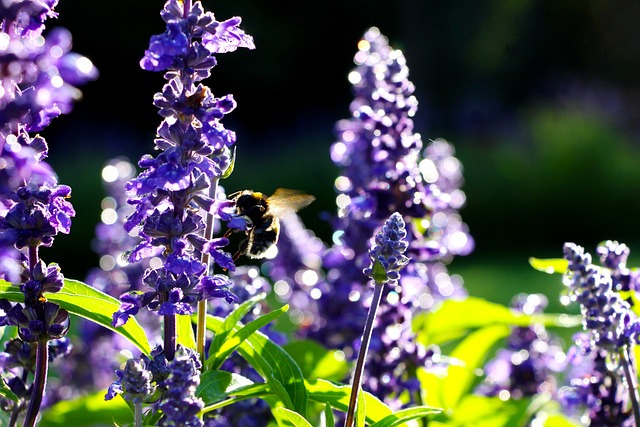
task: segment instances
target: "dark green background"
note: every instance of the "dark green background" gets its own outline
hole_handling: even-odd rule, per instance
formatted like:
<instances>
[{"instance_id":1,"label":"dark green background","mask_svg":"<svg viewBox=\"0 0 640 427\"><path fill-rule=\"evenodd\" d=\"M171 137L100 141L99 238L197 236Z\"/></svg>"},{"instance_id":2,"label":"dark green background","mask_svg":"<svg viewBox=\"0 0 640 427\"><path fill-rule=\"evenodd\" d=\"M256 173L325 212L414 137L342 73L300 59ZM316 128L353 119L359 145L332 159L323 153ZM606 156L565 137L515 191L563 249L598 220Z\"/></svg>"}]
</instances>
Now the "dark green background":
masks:
<instances>
[{"instance_id":1,"label":"dark green background","mask_svg":"<svg viewBox=\"0 0 640 427\"><path fill-rule=\"evenodd\" d=\"M347 80L358 41L368 27L377 25L393 46L404 51L420 104L414 125L425 141L441 137L453 143L464 166L468 203L461 213L478 245L473 255L453 261L452 271L476 272L464 280L473 286L492 281L473 269L480 265L508 263L528 275L527 256L560 257L563 242L574 241L593 251L600 240L617 239L631 244L640 240L636 218L640 210L640 107L640 4L634 1L427 0L310 2L306 1L204 1L220 21L235 15L242 16L244 30L255 37L257 50L222 54L207 83L218 96L233 92L239 106L223 123L238 134L236 171L224 185L230 192L246 188L269 192L278 187L298 188L314 194L319 200L301 213L306 224L327 242L331 231L323 217L335 211L333 181L339 172L329 160L329 147L334 140L333 127L337 120L349 117L351 90ZM68 28L74 36L74 50L91 58L101 72L100 79L83 87L84 98L70 115L58 119L43 133L50 143L50 160L63 182L74 187L72 200L78 212L71 235L59 237L54 247L43 254L46 260L60 262L67 277L80 278L97 262L90 245L102 195L99 172L105 161L120 154L135 160L151 150L156 127L161 122L151 99L164 83L161 74L142 71L138 64L151 36L164 30L159 13L163 1L108 1L60 0L57 23ZM496 277L496 288L509 286L509 292L499 291L496 298L506 298L522 286L517 283L502 283ZM542 284L551 280L540 275Z\"/></svg>"}]
</instances>

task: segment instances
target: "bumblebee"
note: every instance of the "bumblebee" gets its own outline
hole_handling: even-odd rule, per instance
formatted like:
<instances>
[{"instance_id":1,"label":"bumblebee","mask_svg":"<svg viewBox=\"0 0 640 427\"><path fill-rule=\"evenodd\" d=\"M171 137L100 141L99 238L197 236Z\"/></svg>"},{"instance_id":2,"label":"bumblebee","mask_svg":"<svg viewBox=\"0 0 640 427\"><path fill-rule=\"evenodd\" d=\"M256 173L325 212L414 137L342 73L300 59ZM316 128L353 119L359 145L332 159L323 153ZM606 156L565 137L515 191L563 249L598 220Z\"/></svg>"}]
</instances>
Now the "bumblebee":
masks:
<instances>
[{"instance_id":1,"label":"bumblebee","mask_svg":"<svg viewBox=\"0 0 640 427\"><path fill-rule=\"evenodd\" d=\"M233 257L234 261L244 254L251 258L263 258L268 250L277 243L280 231L280 222L279 218L286 214L295 212L307 206L315 200L314 196L306 194L294 190L278 188L272 196L266 197L263 193L246 190L237 193L232 198L235 202L236 215L248 218L251 223L250 227L246 232L247 237L241 242L238 250ZM230 229L226 232L225 237L229 236L236 229Z\"/></svg>"}]
</instances>

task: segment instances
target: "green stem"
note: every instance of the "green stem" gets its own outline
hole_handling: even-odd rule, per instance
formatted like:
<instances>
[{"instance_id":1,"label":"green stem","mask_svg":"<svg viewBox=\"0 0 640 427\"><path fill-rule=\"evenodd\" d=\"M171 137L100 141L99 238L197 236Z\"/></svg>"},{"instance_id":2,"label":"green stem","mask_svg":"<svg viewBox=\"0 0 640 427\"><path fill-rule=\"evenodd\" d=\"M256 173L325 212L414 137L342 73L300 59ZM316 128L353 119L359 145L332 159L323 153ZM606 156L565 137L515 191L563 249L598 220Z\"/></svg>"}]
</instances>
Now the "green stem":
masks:
<instances>
[{"instance_id":1,"label":"green stem","mask_svg":"<svg viewBox=\"0 0 640 427\"><path fill-rule=\"evenodd\" d=\"M420 406L424 405L424 401L422 397L422 391L423 390L419 389L412 393L416 406ZM417 379L417 367L412 362L408 369L408 374L410 379ZM423 417L418 421L422 427L428 427L429 422L427 417Z\"/></svg>"},{"instance_id":2,"label":"green stem","mask_svg":"<svg viewBox=\"0 0 640 427\"><path fill-rule=\"evenodd\" d=\"M33 427L35 424L43 398L46 384L48 368L48 342L45 338L37 342L36 351L36 357L35 370L32 394L25 417L23 427Z\"/></svg>"},{"instance_id":3,"label":"green stem","mask_svg":"<svg viewBox=\"0 0 640 427\"><path fill-rule=\"evenodd\" d=\"M383 281L382 283L375 283L374 288L374 292L368 314L364 330L353 376L351 388L350 400L345 422L344 427L353 427L355 411L358 403L358 397L361 386L361 381L370 341L377 309L381 300L384 285Z\"/></svg>"},{"instance_id":4,"label":"green stem","mask_svg":"<svg viewBox=\"0 0 640 427\"><path fill-rule=\"evenodd\" d=\"M137 401L133 403L134 409L134 427L141 427L143 426L142 407L142 403L141 401Z\"/></svg>"},{"instance_id":5,"label":"green stem","mask_svg":"<svg viewBox=\"0 0 640 427\"><path fill-rule=\"evenodd\" d=\"M204 354L205 341L206 323L206 313L207 309L206 304L206 300L202 300L198 302L197 309L196 342L196 349L204 366L205 355ZM206 225L204 233L204 238L208 241L212 239L213 235L213 228L214 217L212 213L207 213L206 218ZM213 275L213 266L211 262L211 256L207 253L202 253L202 263L206 265L206 270L208 275ZM218 179L213 179L209 188L209 197L215 200L216 193L217 191Z\"/></svg>"},{"instance_id":6,"label":"green stem","mask_svg":"<svg viewBox=\"0 0 640 427\"><path fill-rule=\"evenodd\" d=\"M628 346L624 346L620 352L621 360L629 391L629 397L631 402L635 423L636 426L640 425L640 409L637 378L635 371L633 368Z\"/></svg>"},{"instance_id":7,"label":"green stem","mask_svg":"<svg viewBox=\"0 0 640 427\"><path fill-rule=\"evenodd\" d=\"M21 398L16 404L16 405L11 412L11 414L10 419L8 423L8 427L14 427L16 424L20 413L24 407L24 400Z\"/></svg>"}]
</instances>

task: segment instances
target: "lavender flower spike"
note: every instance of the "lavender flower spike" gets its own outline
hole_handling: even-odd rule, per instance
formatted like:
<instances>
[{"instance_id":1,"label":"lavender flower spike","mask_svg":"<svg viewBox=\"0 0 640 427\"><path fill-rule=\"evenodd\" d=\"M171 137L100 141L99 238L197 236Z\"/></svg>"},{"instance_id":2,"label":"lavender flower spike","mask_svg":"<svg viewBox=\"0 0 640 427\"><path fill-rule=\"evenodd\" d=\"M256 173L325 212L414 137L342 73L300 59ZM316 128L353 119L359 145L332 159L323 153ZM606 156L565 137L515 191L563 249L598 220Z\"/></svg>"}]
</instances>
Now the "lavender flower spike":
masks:
<instances>
[{"instance_id":1,"label":"lavender flower spike","mask_svg":"<svg viewBox=\"0 0 640 427\"><path fill-rule=\"evenodd\" d=\"M122 306L113 316L113 326L120 326L144 306L164 317L165 348L168 360L172 360L175 349L175 316L193 314L196 303L199 310L204 307L204 300L221 297L233 302L234 296L227 290L230 283L226 276L209 274L213 263L229 271L235 268L230 255L222 250L229 240L212 238L211 216L214 212L217 182L231 166L235 132L225 129L221 120L237 106L231 94L217 98L201 81L209 76L216 63L215 54L234 51L237 47L254 48L253 39L238 28L241 18L218 22L212 12L205 12L200 1L167 0L161 13L166 25L165 33L153 36L140 64L143 69L150 71L164 71L165 84L161 92L155 94L154 103L163 119L157 130L155 145L158 155L144 155L138 164L144 170L126 184L128 203L134 207L124 226L127 232L135 231L142 241L128 254L128 262L137 262L160 253L161 265L146 271L143 282L151 289L143 294L137 291L121 296Z\"/></svg>"},{"instance_id":2,"label":"lavender flower spike","mask_svg":"<svg viewBox=\"0 0 640 427\"><path fill-rule=\"evenodd\" d=\"M640 320L633 312L629 303L623 299L614 289L614 280L611 272L606 269L593 265L591 255L585 252L583 248L573 243L565 243L563 250L564 258L568 260L568 268L563 278L563 282L567 286L570 299L579 303L583 318L583 327L589 334L591 351L605 351L611 356L619 358L624 377L628 383L629 396L636 424L640 423L640 398L637 387L636 368L630 354L631 346L640 342ZM626 247L619 245L615 242L607 242L598 248L599 257L607 267L614 267L613 276L619 276L620 271L624 266L627 254Z\"/></svg>"},{"instance_id":3,"label":"lavender flower spike","mask_svg":"<svg viewBox=\"0 0 640 427\"><path fill-rule=\"evenodd\" d=\"M410 260L404 254L408 246L404 220L398 212L394 212L387 220L380 231L376 235L373 243L369 251L369 257L372 264L362 272L374 280L374 291L365 326L353 376L349 405L344 426L352 427L360 389L368 349L371 338L376 312L381 300L384 285L388 283L396 284L400 276L399 272Z\"/></svg>"},{"instance_id":4,"label":"lavender flower spike","mask_svg":"<svg viewBox=\"0 0 640 427\"><path fill-rule=\"evenodd\" d=\"M375 236L375 242L369 252L369 257L371 261L370 266L364 269L363 273L373 279L376 284L382 283L397 284L400 277L399 271L408 263L409 259L404 253L408 247L406 236L407 235L403 218L399 213L396 212L391 215L382 228Z\"/></svg>"}]
</instances>

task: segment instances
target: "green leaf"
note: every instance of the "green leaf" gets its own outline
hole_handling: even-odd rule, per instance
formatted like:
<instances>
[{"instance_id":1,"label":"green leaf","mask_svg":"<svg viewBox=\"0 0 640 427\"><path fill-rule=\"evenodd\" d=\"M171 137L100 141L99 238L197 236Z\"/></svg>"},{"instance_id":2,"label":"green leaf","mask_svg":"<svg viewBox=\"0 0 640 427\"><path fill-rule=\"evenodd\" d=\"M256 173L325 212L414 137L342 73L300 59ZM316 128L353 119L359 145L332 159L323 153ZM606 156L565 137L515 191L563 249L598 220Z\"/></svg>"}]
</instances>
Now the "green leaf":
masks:
<instances>
[{"instance_id":1,"label":"green leaf","mask_svg":"<svg viewBox=\"0 0 640 427\"><path fill-rule=\"evenodd\" d=\"M280 401L274 398L273 400L274 394L265 383L255 383L230 390L227 390L228 396L213 403L205 401L205 406L201 412L204 413L212 411L235 403L244 400L255 398L259 398L267 401L274 400L276 403Z\"/></svg>"},{"instance_id":2,"label":"green leaf","mask_svg":"<svg viewBox=\"0 0 640 427\"><path fill-rule=\"evenodd\" d=\"M326 402L325 407L323 413L323 424L321 424L325 427L334 427L335 423L333 411L330 404Z\"/></svg>"},{"instance_id":3,"label":"green leaf","mask_svg":"<svg viewBox=\"0 0 640 427\"><path fill-rule=\"evenodd\" d=\"M24 295L19 289L18 285L12 285L11 283L4 280L0 279L0 298L6 299L13 302L24 302Z\"/></svg>"},{"instance_id":4,"label":"green leaf","mask_svg":"<svg viewBox=\"0 0 640 427\"><path fill-rule=\"evenodd\" d=\"M274 415L278 421L278 425L282 427L313 427L303 416L296 412L283 407L279 407L272 410Z\"/></svg>"},{"instance_id":5,"label":"green leaf","mask_svg":"<svg viewBox=\"0 0 640 427\"><path fill-rule=\"evenodd\" d=\"M44 294L47 300L56 303L69 312L89 320L121 335L127 339L144 353L149 354L151 350L145 331L134 318L130 318L126 324L118 328L111 327L112 314L120 308L120 301L80 281L69 279L64 279L64 286L60 292ZM0 279L0 298L5 298L14 302L24 302L23 296L18 287Z\"/></svg>"},{"instance_id":6,"label":"green leaf","mask_svg":"<svg viewBox=\"0 0 640 427\"><path fill-rule=\"evenodd\" d=\"M317 342L312 340L298 340L285 344L283 347L291 356L301 369L305 378L308 379L322 378L328 380L342 381L349 371L349 365L345 359L344 353L338 350L328 349Z\"/></svg>"},{"instance_id":7,"label":"green leaf","mask_svg":"<svg viewBox=\"0 0 640 427\"><path fill-rule=\"evenodd\" d=\"M230 163L229 165L223 174L220 178L221 179L227 179L233 172L235 166L236 154L236 147L234 146L231 152Z\"/></svg>"},{"instance_id":8,"label":"green leaf","mask_svg":"<svg viewBox=\"0 0 640 427\"><path fill-rule=\"evenodd\" d=\"M210 353L219 349L232 333L235 327L250 310L259 302L265 299L267 295L266 293L260 293L245 301L241 304L232 312L227 316L222 325L216 332L213 340L210 346Z\"/></svg>"},{"instance_id":9,"label":"green leaf","mask_svg":"<svg viewBox=\"0 0 640 427\"><path fill-rule=\"evenodd\" d=\"M524 399L503 401L496 397L489 397L473 395L467 395L461 400L460 405L456 408L451 417L450 422L446 425L454 425L457 427L496 427L517 426L522 425L521 421L526 413L529 403L529 399Z\"/></svg>"},{"instance_id":10,"label":"green leaf","mask_svg":"<svg viewBox=\"0 0 640 427\"><path fill-rule=\"evenodd\" d=\"M435 344L440 345L452 340L461 338L468 335L470 331L486 326L499 324L513 326L528 326L534 323L550 327L574 328L581 326L582 317L563 314L557 314L527 315L499 304L487 301L483 299L474 297L468 297L463 300L447 300L435 311L419 314L414 319L413 327L417 335L418 341L426 345Z\"/></svg>"},{"instance_id":11,"label":"green leaf","mask_svg":"<svg viewBox=\"0 0 640 427\"><path fill-rule=\"evenodd\" d=\"M207 366L211 369L218 369L231 353L245 340L255 332L288 311L289 305L285 305L278 309L272 311L255 319L234 333L229 334L224 342L207 361Z\"/></svg>"},{"instance_id":12,"label":"green leaf","mask_svg":"<svg viewBox=\"0 0 640 427\"><path fill-rule=\"evenodd\" d=\"M205 371L200 377L200 383L195 394L204 401L205 405L209 405L220 401L228 397L234 391L247 386L254 385L253 381L237 374L225 371Z\"/></svg>"},{"instance_id":13,"label":"green leaf","mask_svg":"<svg viewBox=\"0 0 640 427\"><path fill-rule=\"evenodd\" d=\"M336 409L346 413L348 409L351 389L350 385L337 384L321 379L306 381L306 387L309 393L310 400L321 403L330 405ZM366 423L371 424L377 422L394 412L380 400L368 392L364 392L364 399L366 407Z\"/></svg>"},{"instance_id":14,"label":"green leaf","mask_svg":"<svg viewBox=\"0 0 640 427\"><path fill-rule=\"evenodd\" d=\"M568 267L568 260L562 258L548 259L541 259L533 257L529 257L529 264L536 270L550 274L564 274Z\"/></svg>"},{"instance_id":15,"label":"green leaf","mask_svg":"<svg viewBox=\"0 0 640 427\"><path fill-rule=\"evenodd\" d=\"M543 427L580 427L584 425L562 414L551 414L546 418L544 422Z\"/></svg>"},{"instance_id":16,"label":"green leaf","mask_svg":"<svg viewBox=\"0 0 640 427\"><path fill-rule=\"evenodd\" d=\"M42 412L42 418L37 427L89 427L101 425L113 425L114 422L119 423L124 425L132 422L133 416L129 406L119 397L108 401L104 401L105 391L101 391L72 400L64 400L59 402Z\"/></svg>"},{"instance_id":17,"label":"green leaf","mask_svg":"<svg viewBox=\"0 0 640 427\"><path fill-rule=\"evenodd\" d=\"M237 351L264 378L273 393L281 400L285 407L301 414L306 414L308 399L308 395L300 368L286 351L272 341L264 334L259 331L256 331L238 346ZM207 328L215 333L223 328L225 322L219 318L208 315L206 321ZM237 333L243 326L240 322L231 332Z\"/></svg>"},{"instance_id":18,"label":"green leaf","mask_svg":"<svg viewBox=\"0 0 640 427\"><path fill-rule=\"evenodd\" d=\"M423 418L429 415L443 412L439 409L425 406L415 406L398 411L369 426L372 427L397 427L411 420Z\"/></svg>"},{"instance_id":19,"label":"green leaf","mask_svg":"<svg viewBox=\"0 0 640 427\"><path fill-rule=\"evenodd\" d=\"M188 315L176 315L177 329L177 344L180 344L187 348L196 349L196 344L195 333L193 327L192 317Z\"/></svg>"},{"instance_id":20,"label":"green leaf","mask_svg":"<svg viewBox=\"0 0 640 427\"><path fill-rule=\"evenodd\" d=\"M482 328L472 333L456 347L450 355L454 359L461 361L463 366L450 366L446 380L443 389L445 394L443 400L445 408L455 408L460 400L467 394L471 392L471 387L477 377L476 372L483 367L491 348L495 345L498 340L508 336L510 332L510 328L505 325L495 325Z\"/></svg>"},{"instance_id":21,"label":"green leaf","mask_svg":"<svg viewBox=\"0 0 640 427\"><path fill-rule=\"evenodd\" d=\"M366 399L364 395L364 391L360 388L358 392L358 396L356 404L355 421L355 427L365 427L366 415Z\"/></svg>"},{"instance_id":22,"label":"green leaf","mask_svg":"<svg viewBox=\"0 0 640 427\"><path fill-rule=\"evenodd\" d=\"M18 400L18 397L14 394L8 386L3 379L0 378L0 395L15 402L19 401Z\"/></svg>"},{"instance_id":23,"label":"green leaf","mask_svg":"<svg viewBox=\"0 0 640 427\"><path fill-rule=\"evenodd\" d=\"M380 260L376 259L373 265L372 270L372 276L371 276L373 280L376 284L376 286L384 284L388 281L388 277L387 272L380 261Z\"/></svg>"}]
</instances>

